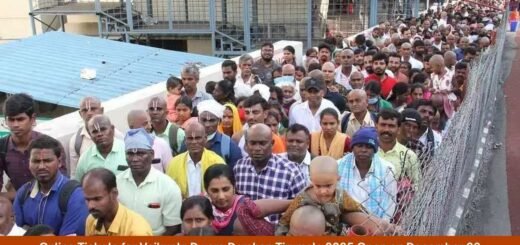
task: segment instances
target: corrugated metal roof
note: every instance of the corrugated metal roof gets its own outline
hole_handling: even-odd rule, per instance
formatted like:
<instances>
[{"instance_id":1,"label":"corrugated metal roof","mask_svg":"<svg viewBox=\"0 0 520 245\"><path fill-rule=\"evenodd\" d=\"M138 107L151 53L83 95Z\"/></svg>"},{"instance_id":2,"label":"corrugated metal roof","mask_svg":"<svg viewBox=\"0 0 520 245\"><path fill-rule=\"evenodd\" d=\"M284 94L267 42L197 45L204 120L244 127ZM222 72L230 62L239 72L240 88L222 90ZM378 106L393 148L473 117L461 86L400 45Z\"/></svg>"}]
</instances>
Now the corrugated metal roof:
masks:
<instances>
[{"instance_id":1,"label":"corrugated metal roof","mask_svg":"<svg viewBox=\"0 0 520 245\"><path fill-rule=\"evenodd\" d=\"M189 62L195 62L207 66L221 62L223 59L207 56L172 51L92 37L84 36L61 32L47 32L47 33L18 41L14 41L0 46L0 91L7 93L14 93L25 92L30 94L37 100L70 107L77 108L81 99L86 96L96 96L104 101L123 95L166 80L171 75L179 76L182 66ZM80 71L84 68L95 68L97 74L94 80L80 79Z\"/></svg>"}]
</instances>

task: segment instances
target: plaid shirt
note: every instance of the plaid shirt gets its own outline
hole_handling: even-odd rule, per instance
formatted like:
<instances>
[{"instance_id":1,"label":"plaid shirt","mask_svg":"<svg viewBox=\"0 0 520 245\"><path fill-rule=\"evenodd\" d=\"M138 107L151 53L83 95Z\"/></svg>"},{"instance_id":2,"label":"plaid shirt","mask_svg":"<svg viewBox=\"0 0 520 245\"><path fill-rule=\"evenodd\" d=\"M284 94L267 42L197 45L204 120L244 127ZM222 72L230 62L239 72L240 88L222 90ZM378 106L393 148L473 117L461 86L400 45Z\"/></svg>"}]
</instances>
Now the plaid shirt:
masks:
<instances>
[{"instance_id":1,"label":"plaid shirt","mask_svg":"<svg viewBox=\"0 0 520 245\"><path fill-rule=\"evenodd\" d=\"M267 199L293 199L306 187L306 180L303 174L296 164L278 155L272 155L267 164L263 169L257 172L253 165L250 157L245 157L238 161L234 168L234 172L236 181L236 189L239 194L249 196L252 200ZM281 215L271 215L268 220L272 223L277 223Z\"/></svg>"}]
</instances>

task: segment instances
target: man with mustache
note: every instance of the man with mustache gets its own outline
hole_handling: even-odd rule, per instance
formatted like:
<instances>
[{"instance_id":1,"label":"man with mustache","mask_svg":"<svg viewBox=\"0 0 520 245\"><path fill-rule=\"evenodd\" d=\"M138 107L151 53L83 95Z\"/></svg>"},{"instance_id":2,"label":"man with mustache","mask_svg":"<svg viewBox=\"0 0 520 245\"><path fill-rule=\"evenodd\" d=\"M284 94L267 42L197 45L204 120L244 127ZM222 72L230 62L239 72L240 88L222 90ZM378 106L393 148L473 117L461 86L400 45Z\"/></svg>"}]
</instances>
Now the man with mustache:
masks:
<instances>
[{"instance_id":1,"label":"man with mustache","mask_svg":"<svg viewBox=\"0 0 520 245\"><path fill-rule=\"evenodd\" d=\"M118 193L116 177L110 170L103 168L95 168L86 173L82 180L82 184L85 195L85 199L90 215L88 215L85 226L85 236L152 236L152 230L147 221L140 215L126 207L118 201Z\"/></svg>"},{"instance_id":2,"label":"man with mustache","mask_svg":"<svg viewBox=\"0 0 520 245\"><path fill-rule=\"evenodd\" d=\"M376 129L372 127L366 127L357 131L353 137L351 143L352 152L338 160L338 168L340 179L339 185L341 189L346 191L353 198L362 205L373 215L387 221L393 218L396 207L397 184L395 174L395 169L392 164L381 158L377 154L379 144Z\"/></svg>"},{"instance_id":3,"label":"man with mustache","mask_svg":"<svg viewBox=\"0 0 520 245\"><path fill-rule=\"evenodd\" d=\"M130 168L116 176L119 193L118 200L125 206L143 216L148 222L152 228L153 234L167 236L179 233L181 229L180 211L182 202L181 192L176 182L166 175L152 167L152 161L154 157L153 143L154 139L143 127L129 130L125 138L126 158Z\"/></svg>"},{"instance_id":4,"label":"man with mustache","mask_svg":"<svg viewBox=\"0 0 520 245\"><path fill-rule=\"evenodd\" d=\"M421 70L423 69L423 65L422 62L412 57L412 46L410 43L406 42L407 43L403 43L400 48L399 53L401 56L401 61L405 61L409 62L412 66L412 68Z\"/></svg>"},{"instance_id":5,"label":"man with mustache","mask_svg":"<svg viewBox=\"0 0 520 245\"><path fill-rule=\"evenodd\" d=\"M369 112L368 107L368 97L366 92L362 89L353 89L347 96L347 102L351 112L344 115L341 120L341 131L351 137L362 127L375 127L375 114Z\"/></svg>"},{"instance_id":6,"label":"man with mustache","mask_svg":"<svg viewBox=\"0 0 520 245\"><path fill-rule=\"evenodd\" d=\"M114 127L109 118L104 115L96 115L88 122L87 127L89 133L94 143L79 159L75 177L76 180L81 180L85 173L94 168L102 167L108 169L116 174L120 173L128 168L126 161L124 146L124 141L114 138Z\"/></svg>"},{"instance_id":7,"label":"man with mustache","mask_svg":"<svg viewBox=\"0 0 520 245\"><path fill-rule=\"evenodd\" d=\"M269 42L262 44L261 51L261 59L257 60L253 65L251 69L256 71L255 73L263 84L270 85L274 85L273 82L272 72L280 66L273 60L274 48L273 44Z\"/></svg>"},{"instance_id":8,"label":"man with mustache","mask_svg":"<svg viewBox=\"0 0 520 245\"><path fill-rule=\"evenodd\" d=\"M30 171L34 180L29 182L24 185L17 191L14 203L14 209L16 224L20 227L32 227L40 224L44 224L52 227L56 235L64 236L69 235L83 235L85 231L85 222L88 212L84 199L84 195L77 181L70 180L58 170L61 164L59 160L62 153L60 143L55 139L49 136L43 135L30 143L28 150L30 155L29 166Z\"/></svg>"},{"instance_id":9,"label":"man with mustache","mask_svg":"<svg viewBox=\"0 0 520 245\"><path fill-rule=\"evenodd\" d=\"M401 121L401 115L396 110L390 109L384 109L379 112L376 121L376 128L378 133L379 145L378 156L394 165L395 171L395 175L397 179L404 177L410 178L414 184L418 184L420 177L419 166L416 155L414 152L398 142L397 137Z\"/></svg>"},{"instance_id":10,"label":"man with mustache","mask_svg":"<svg viewBox=\"0 0 520 245\"><path fill-rule=\"evenodd\" d=\"M381 95L383 99L387 99L392 91L392 89L397 82L395 79L389 76L385 72L387 67L388 61L388 57L383 53L378 53L373 56L372 63L372 67L374 74L369 75L365 80L367 83L374 80L380 82L381 90Z\"/></svg>"},{"instance_id":11,"label":"man with mustache","mask_svg":"<svg viewBox=\"0 0 520 245\"><path fill-rule=\"evenodd\" d=\"M157 97L150 98L147 111L151 119L152 131L154 135L166 141L169 145L171 149L172 156L175 156L182 151L182 149L184 142L185 134L184 130L172 123L167 120L168 111L167 113L167 105L166 100L162 97Z\"/></svg>"},{"instance_id":12,"label":"man with mustache","mask_svg":"<svg viewBox=\"0 0 520 245\"><path fill-rule=\"evenodd\" d=\"M308 151L310 143L310 133L308 129L304 126L296 123L290 126L287 130L285 140L287 148L287 153L281 154L286 158L291 161L297 164L301 171L304 175L306 181L309 182L310 180L310 175L309 171L310 163L313 157L309 151Z\"/></svg>"}]
</instances>

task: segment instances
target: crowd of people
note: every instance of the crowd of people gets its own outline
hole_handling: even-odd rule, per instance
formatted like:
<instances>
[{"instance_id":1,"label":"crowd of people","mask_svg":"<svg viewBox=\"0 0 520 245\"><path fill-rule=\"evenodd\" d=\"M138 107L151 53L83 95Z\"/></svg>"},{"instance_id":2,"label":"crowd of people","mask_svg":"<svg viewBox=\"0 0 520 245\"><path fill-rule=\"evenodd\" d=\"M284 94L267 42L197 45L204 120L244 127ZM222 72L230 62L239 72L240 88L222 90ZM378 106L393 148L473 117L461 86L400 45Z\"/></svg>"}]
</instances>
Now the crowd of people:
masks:
<instances>
[{"instance_id":1,"label":"crowd of people","mask_svg":"<svg viewBox=\"0 0 520 245\"><path fill-rule=\"evenodd\" d=\"M396 234L401 229L400 218L414 191L419 191L422 176L466 94L469 67L474 59L492 45L500 20L498 11L460 2L435 11L430 11L416 18L381 23L367 35L359 34L352 42L330 37L316 48L308 48L302 60L297 60L294 47L285 46L281 62L273 60L274 46L269 42L261 46L261 59L255 60L248 54L241 56L237 64L230 59L221 63L223 81L206 81L205 92L198 88L200 74L198 66L186 65L177 77L170 77L166 83L166 96L152 97L145 107L132 110L127 115L129 131L123 132L116 129L95 95L83 98L78 111L84 123L65 146L53 138L33 130L36 116L35 101L27 94L13 94L4 103L5 120L12 134L0 140L0 171L10 176L4 192L0 193L0 235L106 235L113 236L178 235L347 235L357 226L368 234Z\"/></svg>"}]
</instances>

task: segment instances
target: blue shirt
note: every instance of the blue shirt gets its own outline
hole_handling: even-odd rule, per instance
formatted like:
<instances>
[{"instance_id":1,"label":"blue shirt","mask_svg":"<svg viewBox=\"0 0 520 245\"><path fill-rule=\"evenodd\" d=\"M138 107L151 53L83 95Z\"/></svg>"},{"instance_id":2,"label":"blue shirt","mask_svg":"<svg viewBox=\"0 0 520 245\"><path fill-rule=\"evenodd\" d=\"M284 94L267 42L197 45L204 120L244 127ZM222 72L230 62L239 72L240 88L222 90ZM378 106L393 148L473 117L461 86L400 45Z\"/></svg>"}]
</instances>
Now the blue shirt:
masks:
<instances>
[{"instance_id":1,"label":"blue shirt","mask_svg":"<svg viewBox=\"0 0 520 245\"><path fill-rule=\"evenodd\" d=\"M85 235L85 225L86 219L89 213L85 201L83 190L79 187L73 191L68 202L67 211L63 216L59 206L59 196L61 188L67 183L69 179L60 173L57 173L56 180L47 196L41 193L37 184L34 185L29 195L25 200L22 207L22 200L25 193L26 185L19 189L17 192L13 207L15 214L16 224L21 227L26 225L31 227L40 224L47 224L55 230L56 235L68 235L72 234L81 235Z\"/></svg>"},{"instance_id":2,"label":"blue shirt","mask_svg":"<svg viewBox=\"0 0 520 245\"><path fill-rule=\"evenodd\" d=\"M242 155L241 150L235 142L228 136L217 132L213 138L208 143L210 146L209 150L211 150L223 158L231 169L235 166L236 162L242 158ZM225 137L229 138L230 145L229 146L229 151L228 155L224 156L221 151L222 151L222 138Z\"/></svg>"}]
</instances>

